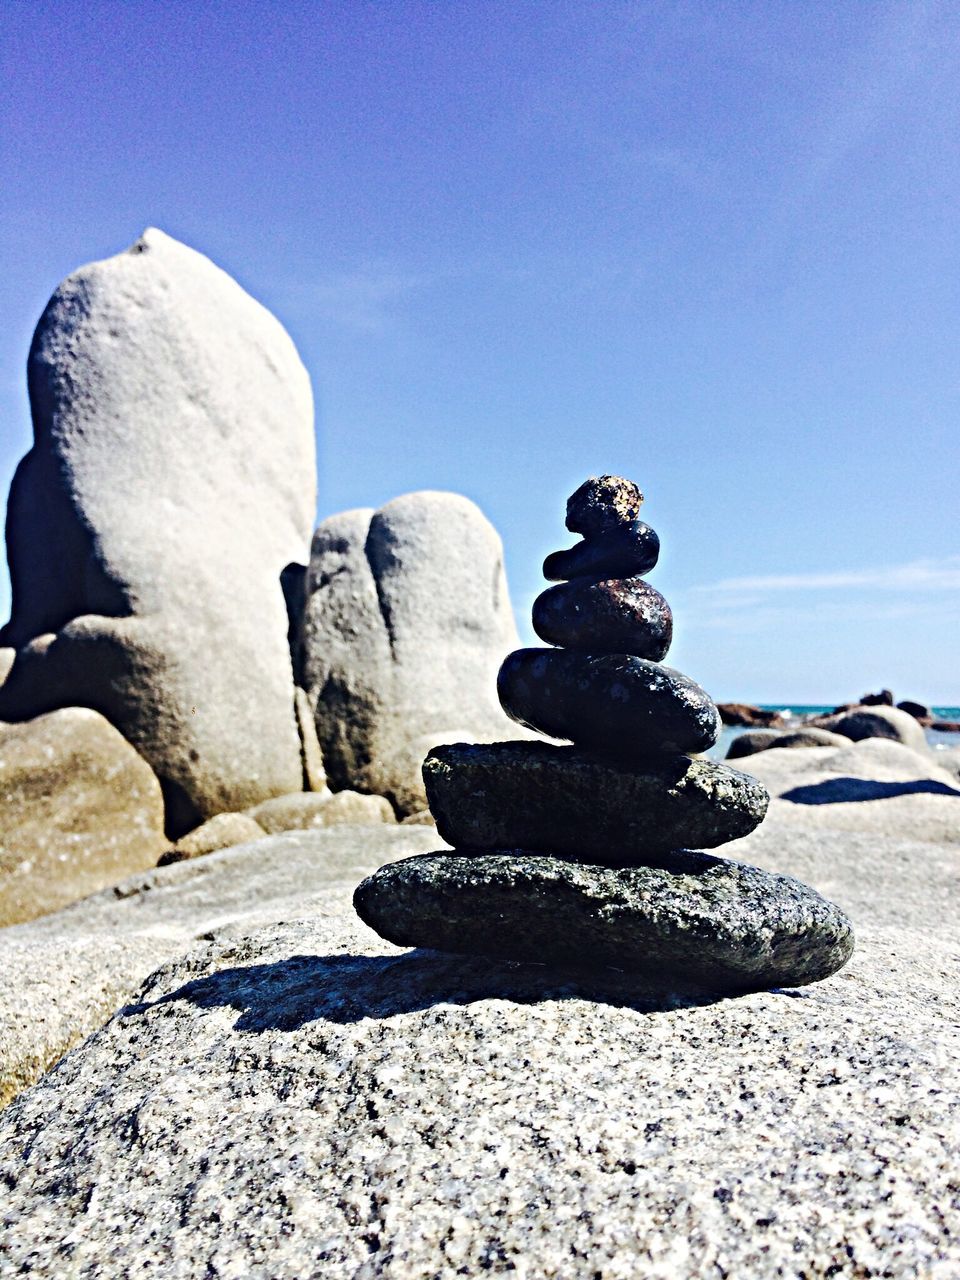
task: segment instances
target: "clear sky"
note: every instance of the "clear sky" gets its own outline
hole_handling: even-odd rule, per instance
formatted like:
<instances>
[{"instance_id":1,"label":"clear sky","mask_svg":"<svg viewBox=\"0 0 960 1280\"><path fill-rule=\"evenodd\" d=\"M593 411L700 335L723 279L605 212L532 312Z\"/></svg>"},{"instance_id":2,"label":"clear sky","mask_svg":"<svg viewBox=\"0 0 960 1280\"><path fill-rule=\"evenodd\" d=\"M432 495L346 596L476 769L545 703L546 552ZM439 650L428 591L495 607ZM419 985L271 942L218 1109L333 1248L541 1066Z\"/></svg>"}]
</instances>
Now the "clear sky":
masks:
<instances>
[{"instance_id":1,"label":"clear sky","mask_svg":"<svg viewBox=\"0 0 960 1280\"><path fill-rule=\"evenodd\" d=\"M960 324L960 5L841 0L621 3L576 0L343 3L0 2L2 56L0 328L0 489L31 440L23 369L33 326L57 281L80 264L121 250L153 224L208 254L277 314L293 336L315 384L321 516L423 487L459 490L477 501L502 534L517 617L525 635L543 554L565 541L565 497L587 475L610 470L638 480L665 548L652 580L674 604L677 639L669 659L721 699L833 703L886 684L899 696L960 705L960 366L957 359Z\"/></svg>"}]
</instances>

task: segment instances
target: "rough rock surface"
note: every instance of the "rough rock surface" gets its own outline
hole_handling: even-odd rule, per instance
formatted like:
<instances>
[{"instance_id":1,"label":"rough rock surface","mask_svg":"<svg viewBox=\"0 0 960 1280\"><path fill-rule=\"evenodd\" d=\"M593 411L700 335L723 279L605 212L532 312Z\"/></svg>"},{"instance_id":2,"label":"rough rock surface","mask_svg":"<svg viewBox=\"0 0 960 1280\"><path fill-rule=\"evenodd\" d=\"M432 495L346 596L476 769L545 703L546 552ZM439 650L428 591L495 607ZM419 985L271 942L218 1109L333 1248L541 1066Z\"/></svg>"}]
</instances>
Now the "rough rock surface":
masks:
<instances>
[{"instance_id":1,"label":"rough rock surface","mask_svg":"<svg viewBox=\"0 0 960 1280\"><path fill-rule=\"evenodd\" d=\"M785 732L759 729L748 731L736 737L731 743L727 753L726 759L741 758L759 751L771 749L797 749L830 746L838 748L848 746L851 740L843 735L815 727L807 727L794 731Z\"/></svg>"},{"instance_id":2,"label":"rough rock surface","mask_svg":"<svg viewBox=\"0 0 960 1280\"><path fill-rule=\"evenodd\" d=\"M953 1280L960 1270L956 1168L960 1162L960 995L955 979L959 850L884 834L780 829L770 820L733 849L753 863L797 876L838 901L856 922L858 949L842 972L812 987L696 1003L625 977L584 980L531 965L496 964L420 951L404 954L347 919L316 914L317 898L301 901L314 918L243 937L217 937L156 974L138 998L0 1117L0 1268L41 1278L77 1274L232 1275L274 1280L503 1274L560 1280L701 1277L823 1277ZM284 878L291 907L304 869L276 856L263 879ZM249 851L232 850L167 871L183 874L236 865ZM149 895L112 903L111 912L150 916L160 905ZM370 829L365 834L399 844L417 828ZM177 899L157 883L153 892L172 909ZM339 839L332 830L298 840Z\"/></svg>"},{"instance_id":3,"label":"rough rock surface","mask_svg":"<svg viewBox=\"0 0 960 1280\"><path fill-rule=\"evenodd\" d=\"M161 856L157 864L162 866L206 855L224 848L262 838L267 832L253 817L243 813L222 813L208 820L182 838Z\"/></svg>"},{"instance_id":4,"label":"rough rock surface","mask_svg":"<svg viewBox=\"0 0 960 1280\"><path fill-rule=\"evenodd\" d=\"M545 643L596 654L613 653L628 654L658 662L668 653L672 637L672 612L665 598L641 577L592 582L583 580L559 584L544 591L534 602L532 613L533 629Z\"/></svg>"},{"instance_id":5,"label":"rough rock surface","mask_svg":"<svg viewBox=\"0 0 960 1280\"><path fill-rule=\"evenodd\" d=\"M571 547L550 553L543 562L543 576L550 581L584 578L589 580L645 575L657 565L661 543L654 529L638 519L632 524L601 535L582 540Z\"/></svg>"},{"instance_id":6,"label":"rough rock surface","mask_svg":"<svg viewBox=\"0 0 960 1280\"><path fill-rule=\"evenodd\" d=\"M342 791L335 793L295 793L270 799L251 809L249 813L268 834L277 834L287 831L312 829L341 824L370 824L395 823L396 817L386 797L351 791Z\"/></svg>"},{"instance_id":7,"label":"rough rock surface","mask_svg":"<svg viewBox=\"0 0 960 1280\"><path fill-rule=\"evenodd\" d=\"M19 724L0 724L0 926L27 920L59 908L139 870L153 866L165 846L162 798L158 781L148 765L106 720L87 708L69 708Z\"/></svg>"},{"instance_id":8,"label":"rough rock surface","mask_svg":"<svg viewBox=\"0 0 960 1280\"><path fill-rule=\"evenodd\" d=\"M631 525L638 519L644 497L637 484L622 477L605 475L590 478L573 493L566 503L566 526L569 531L582 534L585 538L597 537Z\"/></svg>"},{"instance_id":9,"label":"rough rock surface","mask_svg":"<svg viewBox=\"0 0 960 1280\"><path fill-rule=\"evenodd\" d=\"M680 847L711 848L747 834L762 820L767 806L767 792L747 775L713 761L677 755L655 758L633 765L615 764L575 748L543 743L509 742L494 744L449 744L437 747L424 759L423 772L431 810L443 839L458 849L527 848L610 864L647 864L661 853Z\"/></svg>"},{"instance_id":10,"label":"rough rock surface","mask_svg":"<svg viewBox=\"0 0 960 1280\"><path fill-rule=\"evenodd\" d=\"M303 783L305 791L323 793L327 791L327 781L322 752L317 734L314 716L309 696L303 688L297 687L295 691L295 710L300 737L303 768Z\"/></svg>"},{"instance_id":11,"label":"rough rock surface","mask_svg":"<svg viewBox=\"0 0 960 1280\"><path fill-rule=\"evenodd\" d=\"M920 752L925 751L927 746L925 734L922 727L913 716L892 706L878 704L867 706L858 706L835 715L819 718L816 722L816 726L835 732L855 741L873 737L891 739Z\"/></svg>"},{"instance_id":12,"label":"rough rock surface","mask_svg":"<svg viewBox=\"0 0 960 1280\"><path fill-rule=\"evenodd\" d=\"M338 826L334 828L268 837L178 864L153 869L41 919L0 931L0 1107L127 1001L154 968L208 940L235 936L266 924L312 914L351 913L351 895L358 881L388 861L437 848L438 836L433 827Z\"/></svg>"},{"instance_id":13,"label":"rough rock surface","mask_svg":"<svg viewBox=\"0 0 960 1280\"><path fill-rule=\"evenodd\" d=\"M397 498L378 511L360 510L338 514L321 523L314 534L302 641L304 682L316 711L317 730L331 786L387 795L403 815L425 807L420 765L427 747L448 739L453 729L475 741L507 737L512 728L495 701L495 678L499 663L518 640L507 590L500 537L476 506L458 494L422 491Z\"/></svg>"},{"instance_id":14,"label":"rough rock surface","mask_svg":"<svg viewBox=\"0 0 960 1280\"><path fill-rule=\"evenodd\" d=\"M302 772L281 574L290 562L304 560L314 509L314 442L309 378L280 323L207 258L151 228L126 252L79 269L57 288L37 326L27 365L35 441L16 472L8 504L7 539L13 586L13 612L0 640L21 652L0 694L0 718L21 719L66 705L89 705L110 719L153 767L164 787L171 835L179 835L202 819L302 785Z\"/></svg>"},{"instance_id":15,"label":"rough rock surface","mask_svg":"<svg viewBox=\"0 0 960 1280\"><path fill-rule=\"evenodd\" d=\"M670 667L623 654L593 656L570 650L527 648L510 653L502 664L496 683L501 704L513 720L525 727L605 753L630 758L650 752L701 752L714 744L721 728L717 711L706 692L690 678Z\"/></svg>"},{"instance_id":16,"label":"rough rock surface","mask_svg":"<svg viewBox=\"0 0 960 1280\"><path fill-rule=\"evenodd\" d=\"M937 766L937 757L925 748L921 754L886 738L868 738L840 749L812 748L801 751L768 750L738 761L738 769L758 778L772 795L767 821L812 829L826 828L883 833L898 831L913 839L960 844L960 785L954 775Z\"/></svg>"},{"instance_id":17,"label":"rough rock surface","mask_svg":"<svg viewBox=\"0 0 960 1280\"><path fill-rule=\"evenodd\" d=\"M718 994L816 982L843 967L854 949L850 922L837 907L797 880L698 852L678 851L665 856L661 866L615 869L518 850L503 850L479 856L450 853L418 855L384 867L358 885L353 902L362 921L393 943L577 968L610 968L645 975L665 986L695 986Z\"/></svg>"}]
</instances>

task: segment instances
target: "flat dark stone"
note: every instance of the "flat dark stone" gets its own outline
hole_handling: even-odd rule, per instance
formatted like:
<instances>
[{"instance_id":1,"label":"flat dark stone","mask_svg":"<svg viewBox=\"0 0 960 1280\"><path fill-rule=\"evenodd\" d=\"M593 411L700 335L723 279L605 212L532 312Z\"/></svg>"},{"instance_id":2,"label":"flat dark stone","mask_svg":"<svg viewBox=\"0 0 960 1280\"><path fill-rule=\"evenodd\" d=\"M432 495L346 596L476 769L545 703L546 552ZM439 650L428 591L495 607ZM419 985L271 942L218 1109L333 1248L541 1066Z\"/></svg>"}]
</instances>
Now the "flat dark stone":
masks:
<instances>
[{"instance_id":1,"label":"flat dark stone","mask_svg":"<svg viewBox=\"0 0 960 1280\"><path fill-rule=\"evenodd\" d=\"M611 763L579 748L525 741L488 744L452 744L435 747L424 760L423 773L428 801L442 840L456 847L480 850L515 847L566 855L607 865L655 864L662 854L682 847L715 847L748 834L763 820L770 798L759 780L718 762L679 755L655 758L631 765Z\"/></svg>"},{"instance_id":2,"label":"flat dark stone","mask_svg":"<svg viewBox=\"0 0 960 1280\"><path fill-rule=\"evenodd\" d=\"M635 973L663 987L693 986L720 994L804 985L829 976L844 965L855 947L851 923L838 907L798 880L697 852L678 852L668 868L610 869L511 849L477 858L445 853L421 855L385 866L358 886L353 903L362 920L393 944L592 970L608 967Z\"/></svg>"},{"instance_id":3,"label":"flat dark stone","mask_svg":"<svg viewBox=\"0 0 960 1280\"><path fill-rule=\"evenodd\" d=\"M529 648L509 653L498 674L498 694L504 710L517 722L551 737L566 739L616 757L630 758L652 752L703 752L717 740L721 720L713 703L702 687L672 668L629 655L613 654L595 656L570 650Z\"/></svg>"},{"instance_id":4,"label":"flat dark stone","mask_svg":"<svg viewBox=\"0 0 960 1280\"><path fill-rule=\"evenodd\" d=\"M548 644L599 654L627 654L659 662L667 654L672 638L672 612L665 598L641 577L593 581L581 579L547 588L533 603L532 622L537 635Z\"/></svg>"},{"instance_id":5,"label":"flat dark stone","mask_svg":"<svg viewBox=\"0 0 960 1280\"><path fill-rule=\"evenodd\" d=\"M603 535L586 539L567 549L556 551L547 556L543 565L543 576L550 581L558 581L581 577L594 579L635 576L649 572L657 564L660 546L659 538L654 529L637 519L630 524Z\"/></svg>"},{"instance_id":6,"label":"flat dark stone","mask_svg":"<svg viewBox=\"0 0 960 1280\"><path fill-rule=\"evenodd\" d=\"M642 492L634 482L618 476L605 475L590 478L576 490L567 501L566 514L566 528L572 532L580 532L585 538L609 532L636 520L644 500Z\"/></svg>"}]
</instances>

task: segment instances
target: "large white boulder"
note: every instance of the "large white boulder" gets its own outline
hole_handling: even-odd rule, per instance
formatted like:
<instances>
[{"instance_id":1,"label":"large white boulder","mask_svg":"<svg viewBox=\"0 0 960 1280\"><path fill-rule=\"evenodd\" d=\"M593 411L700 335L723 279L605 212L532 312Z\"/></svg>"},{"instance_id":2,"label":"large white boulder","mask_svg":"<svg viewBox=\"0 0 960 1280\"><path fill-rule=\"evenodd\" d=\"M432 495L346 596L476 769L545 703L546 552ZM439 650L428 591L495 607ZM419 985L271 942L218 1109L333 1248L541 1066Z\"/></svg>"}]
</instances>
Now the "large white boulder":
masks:
<instances>
[{"instance_id":1,"label":"large white boulder","mask_svg":"<svg viewBox=\"0 0 960 1280\"><path fill-rule=\"evenodd\" d=\"M327 773L335 790L348 787L389 796L403 814L426 807L419 765L431 745L450 740L492 741L522 736L498 705L495 683L500 662L519 642L509 600L500 538L476 505L458 494L428 491L401 496L378 510L360 509L333 516L319 524L313 539L302 638L304 683L316 709L316 723Z\"/></svg>"},{"instance_id":2,"label":"large white boulder","mask_svg":"<svg viewBox=\"0 0 960 1280\"><path fill-rule=\"evenodd\" d=\"M302 770L281 574L289 564L305 561L314 508L315 468L310 381L292 342L277 320L209 259L151 228L128 251L79 269L57 288L37 326L27 364L35 443L18 468L9 497L7 540L13 587L13 613L0 641L20 651L0 696L0 717L20 718L74 703L100 710L149 761L163 784L171 831L178 832L219 811L237 809L301 786Z\"/></svg>"}]
</instances>

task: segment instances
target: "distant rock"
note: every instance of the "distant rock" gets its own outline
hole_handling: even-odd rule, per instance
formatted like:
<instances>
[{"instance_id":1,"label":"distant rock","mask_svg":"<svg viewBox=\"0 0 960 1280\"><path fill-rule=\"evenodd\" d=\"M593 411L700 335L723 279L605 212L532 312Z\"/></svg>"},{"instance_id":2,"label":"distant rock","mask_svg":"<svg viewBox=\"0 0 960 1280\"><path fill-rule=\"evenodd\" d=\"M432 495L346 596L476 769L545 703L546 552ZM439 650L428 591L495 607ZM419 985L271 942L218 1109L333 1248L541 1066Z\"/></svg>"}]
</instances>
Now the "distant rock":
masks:
<instances>
[{"instance_id":1,"label":"distant rock","mask_svg":"<svg viewBox=\"0 0 960 1280\"><path fill-rule=\"evenodd\" d=\"M162 798L158 781L146 763L106 720L87 708L67 708L23 723L0 726L0 926L29 920L81 898L132 873L152 866L165 846Z\"/></svg>"},{"instance_id":2,"label":"distant rock","mask_svg":"<svg viewBox=\"0 0 960 1280\"><path fill-rule=\"evenodd\" d=\"M423 491L399 497L378 510L349 511L322 521L314 536L302 641L302 675L313 706L326 770L335 790L349 788L388 796L403 815L426 807L419 765L428 747L448 739L452 729L480 741L519 735L496 703L495 676L504 654L518 642L508 595L499 536L477 507L459 494Z\"/></svg>"},{"instance_id":3,"label":"distant rock","mask_svg":"<svg viewBox=\"0 0 960 1280\"><path fill-rule=\"evenodd\" d=\"M912 716L919 722L926 727L933 723L933 717L931 709L925 705L912 701L906 700L896 703L897 709L903 711Z\"/></svg>"},{"instance_id":4,"label":"distant rock","mask_svg":"<svg viewBox=\"0 0 960 1280\"><path fill-rule=\"evenodd\" d=\"M251 809L248 815L255 819L266 832L272 835L288 831L313 829L347 823L354 824L370 824L395 823L396 819L389 801L384 797L346 790L336 793L317 794L311 793L295 793L270 799Z\"/></svg>"},{"instance_id":5,"label":"distant rock","mask_svg":"<svg viewBox=\"0 0 960 1280\"><path fill-rule=\"evenodd\" d=\"M165 852L158 861L159 867L207 855L218 850L262 838L266 833L263 827L247 814L239 813L223 813L215 816L176 842L173 848Z\"/></svg>"},{"instance_id":6,"label":"distant rock","mask_svg":"<svg viewBox=\"0 0 960 1280\"><path fill-rule=\"evenodd\" d=\"M814 727L805 727L798 730L787 732L759 729L745 732L733 740L727 753L726 759L740 758L768 749L795 749L832 746L839 747L849 745L850 739L840 734Z\"/></svg>"},{"instance_id":7,"label":"distant rock","mask_svg":"<svg viewBox=\"0 0 960 1280\"><path fill-rule=\"evenodd\" d=\"M126 252L79 269L58 287L37 325L27 367L36 442L18 468L10 493L7 532L14 609L0 641L21 651L0 694L0 717L19 720L65 705L86 705L104 714L150 763L162 782L171 834L178 835L214 813L238 809L303 784L282 574L289 564L304 560L314 506L315 478L311 386L291 340L276 319L208 259L152 228Z\"/></svg>"},{"instance_id":8,"label":"distant rock","mask_svg":"<svg viewBox=\"0 0 960 1280\"><path fill-rule=\"evenodd\" d=\"M812 724L856 741L872 737L888 738L899 742L917 751L924 752L928 749L923 729L911 715L886 704L877 704L868 706L859 706L838 714L817 718Z\"/></svg>"},{"instance_id":9,"label":"distant rock","mask_svg":"<svg viewBox=\"0 0 960 1280\"><path fill-rule=\"evenodd\" d=\"M884 689L877 693L865 694L860 699L859 705L868 706L887 706L892 707L894 704L894 694L888 689Z\"/></svg>"},{"instance_id":10,"label":"distant rock","mask_svg":"<svg viewBox=\"0 0 960 1280\"><path fill-rule=\"evenodd\" d=\"M786 723L780 711L766 710L749 704L731 703L716 703L723 725L734 726L781 727Z\"/></svg>"}]
</instances>

